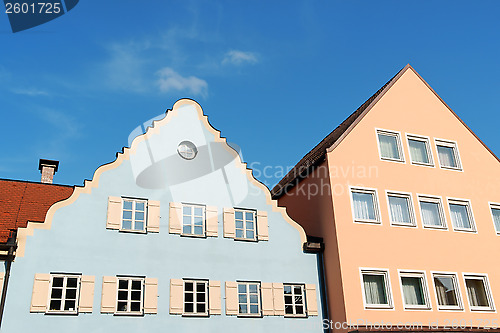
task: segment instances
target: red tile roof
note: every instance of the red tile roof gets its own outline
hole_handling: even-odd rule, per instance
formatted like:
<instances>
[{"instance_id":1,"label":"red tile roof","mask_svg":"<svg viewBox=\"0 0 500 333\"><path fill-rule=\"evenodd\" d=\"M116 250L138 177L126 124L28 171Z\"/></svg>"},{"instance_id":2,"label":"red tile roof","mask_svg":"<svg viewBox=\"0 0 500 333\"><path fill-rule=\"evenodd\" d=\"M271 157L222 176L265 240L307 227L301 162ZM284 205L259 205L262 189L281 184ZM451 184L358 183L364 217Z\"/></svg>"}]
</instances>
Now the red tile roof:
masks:
<instances>
[{"instance_id":1,"label":"red tile roof","mask_svg":"<svg viewBox=\"0 0 500 333\"><path fill-rule=\"evenodd\" d=\"M74 187L70 186L11 180L4 180L0 179L0 243L6 242L13 232L21 227L26 227L28 221L40 222L44 222L47 211L56 202L66 199L73 193Z\"/></svg>"}]
</instances>

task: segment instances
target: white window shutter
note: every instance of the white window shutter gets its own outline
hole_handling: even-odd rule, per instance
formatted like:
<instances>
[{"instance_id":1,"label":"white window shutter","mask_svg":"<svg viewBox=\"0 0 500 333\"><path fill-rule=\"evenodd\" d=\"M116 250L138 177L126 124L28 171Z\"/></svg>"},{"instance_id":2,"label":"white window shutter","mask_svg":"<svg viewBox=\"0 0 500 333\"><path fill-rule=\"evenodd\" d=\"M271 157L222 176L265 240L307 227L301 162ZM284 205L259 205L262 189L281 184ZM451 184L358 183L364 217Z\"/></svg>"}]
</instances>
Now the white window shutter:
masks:
<instances>
[{"instance_id":1,"label":"white window shutter","mask_svg":"<svg viewBox=\"0 0 500 333\"><path fill-rule=\"evenodd\" d=\"M150 200L148 200L147 217L147 232L159 232L160 224L160 201Z\"/></svg>"},{"instance_id":2,"label":"white window shutter","mask_svg":"<svg viewBox=\"0 0 500 333\"><path fill-rule=\"evenodd\" d=\"M224 237L229 238L235 238L235 218L234 209L232 208L224 208L223 215L223 227Z\"/></svg>"},{"instance_id":3,"label":"white window shutter","mask_svg":"<svg viewBox=\"0 0 500 333\"><path fill-rule=\"evenodd\" d=\"M226 281L225 284L225 295L226 311L226 315L238 315L238 310L239 308L238 301L237 282L231 281Z\"/></svg>"},{"instance_id":4,"label":"white window shutter","mask_svg":"<svg viewBox=\"0 0 500 333\"><path fill-rule=\"evenodd\" d=\"M306 284L306 298L307 314L310 316L316 316L318 315L318 311L317 298L316 288L314 284Z\"/></svg>"},{"instance_id":5,"label":"white window shutter","mask_svg":"<svg viewBox=\"0 0 500 333\"><path fill-rule=\"evenodd\" d=\"M267 211L258 211L257 216L257 226L258 240L267 241L269 240L268 227L268 220Z\"/></svg>"},{"instance_id":6,"label":"white window shutter","mask_svg":"<svg viewBox=\"0 0 500 333\"><path fill-rule=\"evenodd\" d=\"M144 314L157 314L158 308L157 304L158 304L158 278L146 278L145 281L144 305Z\"/></svg>"},{"instance_id":7,"label":"white window shutter","mask_svg":"<svg viewBox=\"0 0 500 333\"><path fill-rule=\"evenodd\" d=\"M280 316L284 316L285 314L284 293L284 288L283 283L273 283L273 289L274 309L274 315Z\"/></svg>"},{"instance_id":8,"label":"white window shutter","mask_svg":"<svg viewBox=\"0 0 500 333\"><path fill-rule=\"evenodd\" d=\"M110 196L109 198L108 196L107 218L107 222L106 227L108 229L120 229L121 224L122 210L122 199L119 197L114 197Z\"/></svg>"},{"instance_id":9,"label":"white window shutter","mask_svg":"<svg viewBox=\"0 0 500 333\"><path fill-rule=\"evenodd\" d=\"M184 287L184 283L182 279L171 279L170 282L170 314L182 314L183 312Z\"/></svg>"},{"instance_id":10,"label":"white window shutter","mask_svg":"<svg viewBox=\"0 0 500 333\"><path fill-rule=\"evenodd\" d=\"M30 312L45 312L47 308L48 299L50 284L50 274L35 273L31 304Z\"/></svg>"},{"instance_id":11,"label":"white window shutter","mask_svg":"<svg viewBox=\"0 0 500 333\"><path fill-rule=\"evenodd\" d=\"M85 276L85 275L81 277L81 282L79 298L79 307L78 312L83 313L92 313L93 309L94 292L95 276Z\"/></svg>"},{"instance_id":12,"label":"white window shutter","mask_svg":"<svg viewBox=\"0 0 500 333\"><path fill-rule=\"evenodd\" d=\"M101 313L113 313L116 311L117 299L117 278L109 276L103 276L102 292L101 299Z\"/></svg>"},{"instance_id":13,"label":"white window shutter","mask_svg":"<svg viewBox=\"0 0 500 333\"><path fill-rule=\"evenodd\" d=\"M182 228L182 204L180 203L170 202L169 215L169 232L172 233L177 234L181 234Z\"/></svg>"},{"instance_id":14,"label":"white window shutter","mask_svg":"<svg viewBox=\"0 0 500 333\"><path fill-rule=\"evenodd\" d=\"M274 315L273 293L273 290L272 283L261 283L262 305L262 311L263 315L267 315L270 316Z\"/></svg>"},{"instance_id":15,"label":"white window shutter","mask_svg":"<svg viewBox=\"0 0 500 333\"><path fill-rule=\"evenodd\" d=\"M218 208L215 206L206 206L206 235L209 237L218 237Z\"/></svg>"},{"instance_id":16,"label":"white window shutter","mask_svg":"<svg viewBox=\"0 0 500 333\"><path fill-rule=\"evenodd\" d=\"M209 283L209 314L212 315L221 315L221 283L220 281L216 281L210 280Z\"/></svg>"}]
</instances>

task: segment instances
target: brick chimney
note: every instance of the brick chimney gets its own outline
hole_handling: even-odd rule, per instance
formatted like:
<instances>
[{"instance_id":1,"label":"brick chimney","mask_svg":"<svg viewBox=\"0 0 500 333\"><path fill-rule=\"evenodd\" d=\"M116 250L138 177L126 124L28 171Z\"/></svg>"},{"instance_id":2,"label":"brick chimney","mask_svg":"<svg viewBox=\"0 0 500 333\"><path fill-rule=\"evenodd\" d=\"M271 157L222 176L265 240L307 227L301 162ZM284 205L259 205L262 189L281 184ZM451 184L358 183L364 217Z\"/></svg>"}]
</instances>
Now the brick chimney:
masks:
<instances>
[{"instance_id":1,"label":"brick chimney","mask_svg":"<svg viewBox=\"0 0 500 333\"><path fill-rule=\"evenodd\" d=\"M41 173L41 182L44 183L53 183L53 177L55 173L56 173L58 169L59 161L40 159L39 162L39 170Z\"/></svg>"}]
</instances>

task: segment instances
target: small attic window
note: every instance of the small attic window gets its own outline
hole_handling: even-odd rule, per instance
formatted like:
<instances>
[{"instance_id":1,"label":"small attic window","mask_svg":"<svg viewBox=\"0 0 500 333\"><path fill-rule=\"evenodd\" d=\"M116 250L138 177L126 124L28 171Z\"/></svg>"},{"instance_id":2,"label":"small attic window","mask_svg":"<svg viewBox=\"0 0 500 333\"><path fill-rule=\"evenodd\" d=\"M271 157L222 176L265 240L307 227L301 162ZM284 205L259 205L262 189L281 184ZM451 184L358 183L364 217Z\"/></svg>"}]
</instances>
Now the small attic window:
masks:
<instances>
[{"instance_id":1,"label":"small attic window","mask_svg":"<svg viewBox=\"0 0 500 333\"><path fill-rule=\"evenodd\" d=\"M195 158L198 152L197 148L192 142L188 141L182 141L178 146L177 150L179 155L183 158L187 160L191 160Z\"/></svg>"}]
</instances>

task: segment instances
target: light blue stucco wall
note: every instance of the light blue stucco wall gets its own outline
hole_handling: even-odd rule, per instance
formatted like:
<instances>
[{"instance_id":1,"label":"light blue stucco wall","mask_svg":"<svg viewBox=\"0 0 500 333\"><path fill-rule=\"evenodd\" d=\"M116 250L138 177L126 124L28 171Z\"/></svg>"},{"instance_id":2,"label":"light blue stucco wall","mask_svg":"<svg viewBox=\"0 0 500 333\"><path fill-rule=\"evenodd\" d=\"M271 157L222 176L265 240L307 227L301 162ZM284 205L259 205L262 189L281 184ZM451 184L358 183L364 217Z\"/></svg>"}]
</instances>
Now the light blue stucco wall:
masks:
<instances>
[{"instance_id":1,"label":"light blue stucco wall","mask_svg":"<svg viewBox=\"0 0 500 333\"><path fill-rule=\"evenodd\" d=\"M239 157L224 143L218 142L213 132L205 126L196 107L193 103L174 108L155 128L148 140L133 143L133 153L117 167L102 173L98 181L99 185L87 194L80 194L75 202L55 211L50 230L38 229L27 239L24 256L16 258L13 264L1 332L140 332L144 330L158 332L316 332L323 331L316 255L302 253L300 233L266 202L266 193L241 170ZM272 282L308 283L317 285L319 316L297 319L280 317L246 318L225 315L224 282L237 280ZM79 273L96 276L93 313L74 316L29 313L34 274L53 272ZM100 314L102 276L141 275L158 279L158 314L135 317ZM221 281L223 314L202 318L185 317L169 314L169 284L171 278L197 278ZM135 234L106 229L107 202L109 196L128 196L161 201L161 221L159 233ZM206 239L183 237L168 233L169 202L187 202L217 206L219 211L219 237ZM269 241L249 242L223 238L222 210L233 206L268 211ZM185 140L193 141L199 148L198 156L192 161L182 160L176 152L178 144Z\"/></svg>"}]
</instances>

